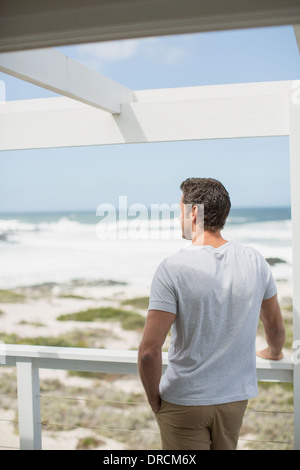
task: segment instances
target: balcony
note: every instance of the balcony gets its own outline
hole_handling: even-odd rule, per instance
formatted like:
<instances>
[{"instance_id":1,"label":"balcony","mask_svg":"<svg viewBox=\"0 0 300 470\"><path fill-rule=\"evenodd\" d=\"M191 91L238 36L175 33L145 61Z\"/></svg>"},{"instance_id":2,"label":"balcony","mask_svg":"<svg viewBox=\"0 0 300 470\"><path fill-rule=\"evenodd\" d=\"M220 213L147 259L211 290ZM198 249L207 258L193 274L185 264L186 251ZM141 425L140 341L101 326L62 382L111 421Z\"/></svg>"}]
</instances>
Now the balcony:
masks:
<instances>
[{"instance_id":1,"label":"balcony","mask_svg":"<svg viewBox=\"0 0 300 470\"><path fill-rule=\"evenodd\" d=\"M42 426L40 401L41 397L39 378L39 369L92 372L97 373L130 374L137 375L137 351L79 348L66 348L20 345L5 345L5 350L3 351L1 365L9 367L16 367L17 375L18 419L20 450L42 450ZM291 357L287 357L280 361L268 361L257 357L257 375L258 381L267 382L294 383L294 402L300 398L294 378L294 365ZM295 407L294 416L294 425L295 431L293 449L300 449L299 423L300 417L297 413L297 407ZM163 370L167 364L167 353L163 353ZM116 433L124 431L128 433L130 429L110 429ZM55 424L63 426L63 422Z\"/></svg>"}]
</instances>

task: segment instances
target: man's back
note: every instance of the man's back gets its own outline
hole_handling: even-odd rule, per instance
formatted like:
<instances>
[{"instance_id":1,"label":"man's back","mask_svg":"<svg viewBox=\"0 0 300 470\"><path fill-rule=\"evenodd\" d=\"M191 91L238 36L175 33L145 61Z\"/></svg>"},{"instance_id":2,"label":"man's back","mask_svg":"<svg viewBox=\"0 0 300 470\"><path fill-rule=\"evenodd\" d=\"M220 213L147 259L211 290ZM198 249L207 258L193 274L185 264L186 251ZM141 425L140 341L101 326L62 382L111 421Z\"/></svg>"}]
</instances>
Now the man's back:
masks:
<instances>
[{"instance_id":1,"label":"man's back","mask_svg":"<svg viewBox=\"0 0 300 470\"><path fill-rule=\"evenodd\" d=\"M163 261L157 270L152 283L149 306L149 310L161 310L176 313L176 319L172 326L172 339L169 351L169 364L160 384L160 395L163 400L182 405L209 405L249 399L257 394L255 347L256 332L262 301L276 295L276 286L268 264L260 253L252 248L233 242L228 242L217 248L207 245L197 246L191 245Z\"/></svg>"}]
</instances>

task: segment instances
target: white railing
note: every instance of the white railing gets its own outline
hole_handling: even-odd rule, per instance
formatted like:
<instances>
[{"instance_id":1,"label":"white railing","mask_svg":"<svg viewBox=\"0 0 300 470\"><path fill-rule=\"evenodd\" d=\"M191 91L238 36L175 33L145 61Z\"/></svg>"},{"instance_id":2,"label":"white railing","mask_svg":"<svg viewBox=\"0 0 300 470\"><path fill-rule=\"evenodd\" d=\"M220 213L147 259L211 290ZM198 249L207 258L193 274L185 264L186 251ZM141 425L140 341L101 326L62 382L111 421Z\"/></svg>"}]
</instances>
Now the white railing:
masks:
<instances>
[{"instance_id":1,"label":"white railing","mask_svg":"<svg viewBox=\"0 0 300 470\"><path fill-rule=\"evenodd\" d=\"M39 369L51 369L92 372L101 372L127 374L137 374L137 351L101 349L48 347L23 345L10 345L6 344L3 350L1 365L10 367L15 366L17 370L18 403L20 450L42 450L41 425L40 398ZM294 368L292 358L286 358L280 361L270 361L257 358L257 376L259 381L286 382L293 382ZM295 434L294 447L300 451L300 436ZM163 353L163 371L167 364L167 353ZM300 416L294 416L295 424L300 420ZM294 389L294 399L300 400ZM298 426L294 425L297 430Z\"/></svg>"}]
</instances>

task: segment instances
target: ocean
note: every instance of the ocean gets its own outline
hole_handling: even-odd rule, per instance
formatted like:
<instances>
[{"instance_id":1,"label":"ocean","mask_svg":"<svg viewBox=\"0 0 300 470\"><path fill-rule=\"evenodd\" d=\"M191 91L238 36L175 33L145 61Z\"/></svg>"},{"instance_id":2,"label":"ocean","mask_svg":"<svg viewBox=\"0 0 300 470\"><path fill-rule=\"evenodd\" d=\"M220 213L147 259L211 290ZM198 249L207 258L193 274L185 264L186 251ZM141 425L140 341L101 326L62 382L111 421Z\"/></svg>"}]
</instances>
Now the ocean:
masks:
<instances>
[{"instance_id":1,"label":"ocean","mask_svg":"<svg viewBox=\"0 0 300 470\"><path fill-rule=\"evenodd\" d=\"M135 207L134 216L127 217L114 211L99 216L94 212L75 212L0 214L0 289L5 289L51 282L68 282L75 279L86 280L109 280L149 287L156 267L164 258L174 253L190 242L182 239L180 227L177 215L172 218L155 213L143 212L143 208ZM222 234L224 238L255 247L269 260L275 279L292 281L292 256L291 213L290 208L232 208L228 219Z\"/></svg>"}]
</instances>

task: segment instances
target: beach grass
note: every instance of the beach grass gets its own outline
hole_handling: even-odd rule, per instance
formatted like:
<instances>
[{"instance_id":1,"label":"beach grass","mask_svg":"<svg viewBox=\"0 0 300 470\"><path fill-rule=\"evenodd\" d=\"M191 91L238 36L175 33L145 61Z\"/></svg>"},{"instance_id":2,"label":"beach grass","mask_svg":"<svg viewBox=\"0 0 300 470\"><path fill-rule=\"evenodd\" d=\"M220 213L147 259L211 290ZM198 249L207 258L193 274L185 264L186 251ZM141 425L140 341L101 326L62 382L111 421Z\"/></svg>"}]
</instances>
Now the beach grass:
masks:
<instances>
[{"instance_id":1,"label":"beach grass","mask_svg":"<svg viewBox=\"0 0 300 470\"><path fill-rule=\"evenodd\" d=\"M124 305L128 305L136 308L139 309L147 310L148 308L149 301L149 297L139 297L135 298L132 298L124 300L121 304Z\"/></svg>"},{"instance_id":2,"label":"beach grass","mask_svg":"<svg viewBox=\"0 0 300 470\"><path fill-rule=\"evenodd\" d=\"M17 292L16 292L13 290L4 290L0 289L0 303L18 303L23 302L26 298L26 296Z\"/></svg>"},{"instance_id":3,"label":"beach grass","mask_svg":"<svg viewBox=\"0 0 300 470\"><path fill-rule=\"evenodd\" d=\"M57 337L46 337L42 336L38 337L20 337L14 333L9 334L0 334L0 339L6 344L11 344L43 346L68 347L89 347L84 339L73 338L70 334L55 336Z\"/></svg>"},{"instance_id":4,"label":"beach grass","mask_svg":"<svg viewBox=\"0 0 300 470\"><path fill-rule=\"evenodd\" d=\"M294 437L293 434L294 423L293 410L293 384L259 382L258 387L259 392L256 398L249 400L248 406L245 415L240 437L242 443L250 450L292 450Z\"/></svg>"},{"instance_id":5,"label":"beach grass","mask_svg":"<svg viewBox=\"0 0 300 470\"><path fill-rule=\"evenodd\" d=\"M160 449L160 437L155 419L144 394L140 393L127 393L115 387L114 381L106 382L105 387L102 379L92 379L93 387L80 388L71 387L66 384L62 384L58 387L56 383L51 387L52 380L41 381L41 411L43 426L43 430L65 431L77 427L86 428L91 430L87 441L79 440L77 446L81 448L85 447L94 448L100 445L102 440L106 438L113 439L121 445L125 445L125 449ZM123 377L119 375L118 380Z\"/></svg>"},{"instance_id":6,"label":"beach grass","mask_svg":"<svg viewBox=\"0 0 300 470\"><path fill-rule=\"evenodd\" d=\"M85 322L108 321L116 321L120 322L123 329L126 330L135 330L139 331L143 329L145 322L144 317L138 313L121 309L110 307L99 307L73 313L60 315L57 319L59 321L78 321Z\"/></svg>"},{"instance_id":7,"label":"beach grass","mask_svg":"<svg viewBox=\"0 0 300 470\"><path fill-rule=\"evenodd\" d=\"M66 294L62 294L58 295L58 298L66 299L70 299L85 300L89 300L93 297L88 297L74 294L70 293L68 295L68 293Z\"/></svg>"},{"instance_id":8,"label":"beach grass","mask_svg":"<svg viewBox=\"0 0 300 470\"><path fill-rule=\"evenodd\" d=\"M101 445L106 438L113 439L126 449L160 449L160 438L154 416L147 403L146 398L142 393L125 392L114 385L114 381L126 380L126 376L119 375L107 381L104 374L99 374L98 378L91 374L91 386L70 386L67 381L40 378L41 392L41 408L43 427L43 432L47 431L56 432L70 430L76 428L89 429L90 433L87 440L78 439L77 448L96 448ZM260 382L258 397L249 401L240 435L240 442L245 449L254 450L293 450L293 389L291 384L264 383ZM3 375L0 385L0 402L3 409L15 409L17 419L16 397L17 393L15 372Z\"/></svg>"},{"instance_id":9,"label":"beach grass","mask_svg":"<svg viewBox=\"0 0 300 470\"><path fill-rule=\"evenodd\" d=\"M41 346L68 347L91 348L103 348L103 342L107 337L108 333L106 329L96 328L98 329L76 329L66 333L54 336L21 337L14 333L7 334L5 333L0 333L0 340L7 344L19 344ZM110 332L110 336L113 337L113 333Z\"/></svg>"},{"instance_id":10,"label":"beach grass","mask_svg":"<svg viewBox=\"0 0 300 470\"><path fill-rule=\"evenodd\" d=\"M93 449L102 445L105 444L105 441L98 439L93 436L87 436L87 437L79 439L78 443L76 447L76 450L86 450Z\"/></svg>"}]
</instances>

